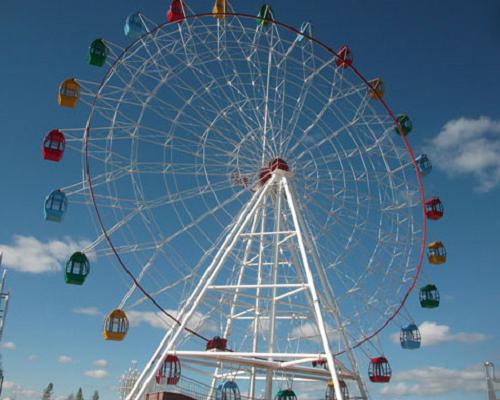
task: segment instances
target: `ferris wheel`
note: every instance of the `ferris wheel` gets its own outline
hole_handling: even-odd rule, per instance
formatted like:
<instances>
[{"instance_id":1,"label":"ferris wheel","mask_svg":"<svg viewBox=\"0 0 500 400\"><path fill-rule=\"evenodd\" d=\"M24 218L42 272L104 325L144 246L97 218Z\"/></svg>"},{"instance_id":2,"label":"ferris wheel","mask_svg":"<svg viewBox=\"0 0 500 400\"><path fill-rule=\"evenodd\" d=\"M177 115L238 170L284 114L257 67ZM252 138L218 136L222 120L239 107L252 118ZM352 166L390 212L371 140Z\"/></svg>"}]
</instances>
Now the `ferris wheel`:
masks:
<instances>
[{"instance_id":1,"label":"ferris wheel","mask_svg":"<svg viewBox=\"0 0 500 400\"><path fill-rule=\"evenodd\" d=\"M426 247L426 219L440 220L444 211L439 197L425 201L421 180L432 168L425 154L415 158L406 138L413 126L408 114L394 115L384 100L384 85L380 78L366 79L355 67L350 47L341 44L334 50L312 37L312 25L306 21L299 30L277 21L269 4L262 6L257 16L234 12L225 1L216 0L212 13L194 13L181 0L173 0L165 24L157 25L138 11L127 18L124 33L133 41L125 48L97 38L90 46L88 63L108 69L99 83L71 78L60 84L58 104L72 108L84 102L90 109L85 128L53 129L44 139L43 158L60 162L67 147L82 154L84 180L53 191L45 200L45 219L60 222L71 203L89 204L101 233L92 244L69 257L64 276L67 283L83 285L90 271L88 253L111 256L129 286L123 291L117 288L117 305L104 322L104 339L122 341L129 330L128 310L153 310L169 329L129 392L127 399L161 399L161 393L176 392L192 398L242 399L296 399L296 386L320 384L326 399L368 399L355 351L368 355L370 382L388 382L392 371L376 337L391 322L405 320L403 306L418 279ZM407 349L419 348L421 340L417 325L410 318L401 331L401 346ZM439 292L433 283L420 289L420 304L427 309L439 306ZM436 241L427 245L429 262L437 265L447 260L443 243Z\"/></svg>"}]
</instances>

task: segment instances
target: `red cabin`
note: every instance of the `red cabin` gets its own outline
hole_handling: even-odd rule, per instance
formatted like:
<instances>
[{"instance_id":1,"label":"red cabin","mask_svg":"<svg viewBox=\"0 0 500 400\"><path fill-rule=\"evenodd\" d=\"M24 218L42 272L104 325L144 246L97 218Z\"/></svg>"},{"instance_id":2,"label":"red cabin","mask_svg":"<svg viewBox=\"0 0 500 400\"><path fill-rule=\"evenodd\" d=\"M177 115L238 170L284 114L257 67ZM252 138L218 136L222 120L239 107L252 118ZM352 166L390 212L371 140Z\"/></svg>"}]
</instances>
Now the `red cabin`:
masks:
<instances>
[{"instance_id":1,"label":"red cabin","mask_svg":"<svg viewBox=\"0 0 500 400\"><path fill-rule=\"evenodd\" d=\"M386 383L390 381L392 375L392 371L388 361L385 357L381 356L381 357L372 358L370 361L368 373L370 381L376 383Z\"/></svg>"},{"instance_id":2,"label":"red cabin","mask_svg":"<svg viewBox=\"0 0 500 400\"><path fill-rule=\"evenodd\" d=\"M185 18L184 8L183 5L182 0L172 0L172 2L169 9L167 13L167 21L170 22L182 22Z\"/></svg>"},{"instance_id":3,"label":"red cabin","mask_svg":"<svg viewBox=\"0 0 500 400\"><path fill-rule=\"evenodd\" d=\"M313 361L312 360L312 365L314 368L319 367L325 367L326 369L327 361L326 359L318 359Z\"/></svg>"},{"instance_id":4,"label":"red cabin","mask_svg":"<svg viewBox=\"0 0 500 400\"><path fill-rule=\"evenodd\" d=\"M349 47L345 46L342 46L338 51L338 56L336 60L336 63L337 67L344 68L350 67L352 65L353 61L352 53Z\"/></svg>"},{"instance_id":5,"label":"red cabin","mask_svg":"<svg viewBox=\"0 0 500 400\"><path fill-rule=\"evenodd\" d=\"M44 160L49 160L57 162L60 161L64 153L65 145L65 137L62 131L55 129L49 132L45 137L43 143L42 151L42 155Z\"/></svg>"},{"instance_id":6,"label":"red cabin","mask_svg":"<svg viewBox=\"0 0 500 400\"><path fill-rule=\"evenodd\" d=\"M442 218L444 214L444 209L443 205L441 201L438 197L433 197L425 202L425 207L427 218L433 220L438 220Z\"/></svg>"},{"instance_id":7,"label":"red cabin","mask_svg":"<svg viewBox=\"0 0 500 400\"><path fill-rule=\"evenodd\" d=\"M178 357L174 355L168 355L165 359L156 376L156 383L159 384L175 385L179 382L181 375L181 366L180 361Z\"/></svg>"},{"instance_id":8,"label":"red cabin","mask_svg":"<svg viewBox=\"0 0 500 400\"><path fill-rule=\"evenodd\" d=\"M206 350L213 350L226 351L227 343L227 339L216 336L212 339L207 342L206 346Z\"/></svg>"}]
</instances>

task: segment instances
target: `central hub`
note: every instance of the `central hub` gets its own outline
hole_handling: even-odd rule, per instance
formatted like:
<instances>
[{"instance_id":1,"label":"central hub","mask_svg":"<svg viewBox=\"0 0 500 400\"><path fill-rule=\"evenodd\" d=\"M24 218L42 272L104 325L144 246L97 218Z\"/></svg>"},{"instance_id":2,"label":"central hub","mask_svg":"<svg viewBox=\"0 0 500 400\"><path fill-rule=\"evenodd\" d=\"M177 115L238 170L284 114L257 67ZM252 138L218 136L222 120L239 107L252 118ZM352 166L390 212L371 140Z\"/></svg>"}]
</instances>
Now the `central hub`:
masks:
<instances>
[{"instance_id":1,"label":"central hub","mask_svg":"<svg viewBox=\"0 0 500 400\"><path fill-rule=\"evenodd\" d=\"M263 167L259 172L259 184L263 185L272 177L272 173L276 170L289 171L289 167L287 163L283 159L279 158L275 158L269 162L267 166Z\"/></svg>"}]
</instances>

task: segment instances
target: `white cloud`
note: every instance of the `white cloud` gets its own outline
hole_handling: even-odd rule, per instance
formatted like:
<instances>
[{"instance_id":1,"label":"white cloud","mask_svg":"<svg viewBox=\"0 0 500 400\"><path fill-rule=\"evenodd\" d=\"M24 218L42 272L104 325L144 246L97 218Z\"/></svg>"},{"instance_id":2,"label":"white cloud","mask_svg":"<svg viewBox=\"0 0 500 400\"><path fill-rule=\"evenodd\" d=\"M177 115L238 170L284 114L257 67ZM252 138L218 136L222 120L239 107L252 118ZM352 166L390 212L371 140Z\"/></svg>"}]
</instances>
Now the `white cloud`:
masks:
<instances>
[{"instance_id":1,"label":"white cloud","mask_svg":"<svg viewBox=\"0 0 500 400\"><path fill-rule=\"evenodd\" d=\"M143 323L150 325L152 327L162 329L167 329L172 325L173 321L160 312L138 311L132 310L127 312L127 316L132 327L137 326ZM194 329L205 329L214 332L218 329L210 318L196 311L192 316L192 317L188 325L189 328ZM177 310L165 310L175 317L177 314Z\"/></svg>"},{"instance_id":2,"label":"white cloud","mask_svg":"<svg viewBox=\"0 0 500 400\"><path fill-rule=\"evenodd\" d=\"M446 325L440 325L432 321L424 321L419 325L422 341L421 343L422 347L428 347L438 345L444 343L451 342L472 343L486 340L488 338L485 334L479 333L468 333L464 332L452 333L450 327ZM400 333L397 332L391 335L391 338L394 343L400 343Z\"/></svg>"},{"instance_id":3,"label":"white cloud","mask_svg":"<svg viewBox=\"0 0 500 400\"><path fill-rule=\"evenodd\" d=\"M500 122L487 117L483 116L477 119L459 118L446 123L439 134L431 141L426 151L430 154L433 165L443 170L450 176L461 175L472 175L478 182L477 190L485 192L495 188L500 182Z\"/></svg>"},{"instance_id":4,"label":"white cloud","mask_svg":"<svg viewBox=\"0 0 500 400\"><path fill-rule=\"evenodd\" d=\"M103 368L107 367L108 363L108 361L104 359L98 359L93 362L93 365L97 367Z\"/></svg>"},{"instance_id":5,"label":"white cloud","mask_svg":"<svg viewBox=\"0 0 500 400\"><path fill-rule=\"evenodd\" d=\"M394 374L393 378L390 383L385 386L380 390L380 394L387 396L397 396L397 397L414 395L419 396L439 395L456 391L465 392L485 391L485 376L481 365L461 370L448 369L440 367L431 366L426 368L410 370Z\"/></svg>"},{"instance_id":6,"label":"white cloud","mask_svg":"<svg viewBox=\"0 0 500 400\"><path fill-rule=\"evenodd\" d=\"M311 340L317 343L321 343L321 337L316 323L311 322L307 322L299 326L294 327L291 331L289 335L289 340L295 340L302 339ZM339 335L337 331L327 324L326 327L327 334L331 342L334 341L338 341Z\"/></svg>"},{"instance_id":7,"label":"white cloud","mask_svg":"<svg viewBox=\"0 0 500 400\"><path fill-rule=\"evenodd\" d=\"M28 356L28 361L32 361L30 362L37 361L39 358L39 356L35 354L32 354Z\"/></svg>"},{"instance_id":8,"label":"white cloud","mask_svg":"<svg viewBox=\"0 0 500 400\"><path fill-rule=\"evenodd\" d=\"M14 342L7 341L9 342L2 342L1 344L1 348L12 350L16 349L16 346Z\"/></svg>"},{"instance_id":9,"label":"white cloud","mask_svg":"<svg viewBox=\"0 0 500 400\"><path fill-rule=\"evenodd\" d=\"M58 358L58 363L63 364L69 364L73 361L71 357L64 355L60 355Z\"/></svg>"},{"instance_id":10,"label":"white cloud","mask_svg":"<svg viewBox=\"0 0 500 400\"><path fill-rule=\"evenodd\" d=\"M92 316L97 316L102 315L102 312L96 307L80 307L78 308L74 308L72 311L77 314Z\"/></svg>"},{"instance_id":11,"label":"white cloud","mask_svg":"<svg viewBox=\"0 0 500 400\"><path fill-rule=\"evenodd\" d=\"M40 398L41 394L40 392L31 389L27 389L22 387L18 384L14 382L10 381L4 381L3 385L3 389L10 392L10 396L3 399L5 400L10 399L23 399Z\"/></svg>"},{"instance_id":12,"label":"white cloud","mask_svg":"<svg viewBox=\"0 0 500 400\"><path fill-rule=\"evenodd\" d=\"M107 377L108 376L108 372L106 370L100 369L97 369L93 370L89 370L84 372L84 375L91 378L96 379L102 379Z\"/></svg>"},{"instance_id":13,"label":"white cloud","mask_svg":"<svg viewBox=\"0 0 500 400\"><path fill-rule=\"evenodd\" d=\"M3 252L3 261L6 267L22 272L35 273L39 273L59 271L61 266L73 252L81 250L91 243L87 241L75 241L69 238L62 240L50 240L46 242L39 241L37 238L31 236L15 235L12 244L0 244L0 251Z\"/></svg>"}]
</instances>

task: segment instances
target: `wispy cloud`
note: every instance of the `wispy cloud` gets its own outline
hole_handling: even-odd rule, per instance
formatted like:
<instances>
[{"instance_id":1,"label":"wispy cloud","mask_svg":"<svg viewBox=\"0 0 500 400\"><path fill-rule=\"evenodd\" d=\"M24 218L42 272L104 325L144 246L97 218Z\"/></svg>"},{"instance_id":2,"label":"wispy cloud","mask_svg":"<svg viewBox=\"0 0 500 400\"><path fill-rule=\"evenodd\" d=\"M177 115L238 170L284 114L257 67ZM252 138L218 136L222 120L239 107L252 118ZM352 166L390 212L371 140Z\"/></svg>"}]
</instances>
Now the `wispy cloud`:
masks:
<instances>
[{"instance_id":1,"label":"wispy cloud","mask_svg":"<svg viewBox=\"0 0 500 400\"><path fill-rule=\"evenodd\" d=\"M470 392L483 391L485 386L484 379L484 372L481 366L475 366L465 369L450 369L439 367L431 366L426 368L410 370L394 374L390 384L383 387L380 391L380 395L397 397L408 396L430 396L456 392Z\"/></svg>"},{"instance_id":2,"label":"wispy cloud","mask_svg":"<svg viewBox=\"0 0 500 400\"><path fill-rule=\"evenodd\" d=\"M90 306L92 307L84 307L74 308L72 311L77 314L92 316L98 316L102 315L102 312L96 307Z\"/></svg>"},{"instance_id":3,"label":"wispy cloud","mask_svg":"<svg viewBox=\"0 0 500 400\"><path fill-rule=\"evenodd\" d=\"M6 400L9 398L14 399L37 399L41 397L41 392L30 389L25 388L21 386L15 382L9 381L3 381L3 389L10 391L10 396L3 398Z\"/></svg>"},{"instance_id":4,"label":"wispy cloud","mask_svg":"<svg viewBox=\"0 0 500 400\"><path fill-rule=\"evenodd\" d=\"M58 358L58 363L63 364L69 364L73 362L72 358L66 355L60 355Z\"/></svg>"},{"instance_id":5,"label":"wispy cloud","mask_svg":"<svg viewBox=\"0 0 500 400\"><path fill-rule=\"evenodd\" d=\"M438 323L431 321L424 321L418 327L420 331L422 339L422 347L428 347L438 345L444 343L451 342L472 343L487 340L487 335L480 333L471 333L463 332L453 333L448 325L439 325ZM399 343L399 331L391 335L392 342Z\"/></svg>"},{"instance_id":6,"label":"wispy cloud","mask_svg":"<svg viewBox=\"0 0 500 400\"><path fill-rule=\"evenodd\" d=\"M39 358L39 356L35 354L32 354L28 356L28 361L33 362L38 360Z\"/></svg>"},{"instance_id":7,"label":"wispy cloud","mask_svg":"<svg viewBox=\"0 0 500 400\"><path fill-rule=\"evenodd\" d=\"M106 368L108 364L108 361L104 359L98 359L93 362L93 365L100 368Z\"/></svg>"},{"instance_id":8,"label":"wispy cloud","mask_svg":"<svg viewBox=\"0 0 500 400\"><path fill-rule=\"evenodd\" d=\"M93 370L89 370L84 372L84 375L90 378L97 379L103 379L107 377L108 376L108 372L106 370L102 369L97 369Z\"/></svg>"},{"instance_id":9,"label":"wispy cloud","mask_svg":"<svg viewBox=\"0 0 500 400\"><path fill-rule=\"evenodd\" d=\"M444 171L450 176L463 175L470 175L478 181L477 191L486 192L500 185L500 121L494 120L488 117L483 116L477 119L459 118L447 122L436 137L429 144L426 150L432 158L433 164Z\"/></svg>"},{"instance_id":10,"label":"wispy cloud","mask_svg":"<svg viewBox=\"0 0 500 400\"><path fill-rule=\"evenodd\" d=\"M139 311L131 310L126 312L131 326L137 326L141 324L146 324L152 327L162 329L168 329L172 324L172 320L163 315L163 314L159 312ZM217 328L214 323L206 316L198 312L195 312L192 317L188 325L192 329L206 329L215 332ZM178 310L167 310L171 315L176 316Z\"/></svg>"},{"instance_id":11,"label":"wispy cloud","mask_svg":"<svg viewBox=\"0 0 500 400\"><path fill-rule=\"evenodd\" d=\"M1 348L6 349L12 350L16 349L16 346L14 342L9 341L7 342L2 342L0 345Z\"/></svg>"},{"instance_id":12,"label":"wispy cloud","mask_svg":"<svg viewBox=\"0 0 500 400\"><path fill-rule=\"evenodd\" d=\"M37 273L53 272L61 269L60 265L74 252L86 247L91 242L85 241L75 241L69 238L61 240L51 240L43 242L32 236L15 235L11 244L0 244L0 251L3 252L3 262L6 267L22 272Z\"/></svg>"}]
</instances>

